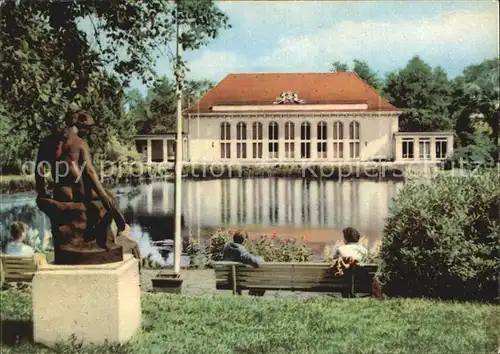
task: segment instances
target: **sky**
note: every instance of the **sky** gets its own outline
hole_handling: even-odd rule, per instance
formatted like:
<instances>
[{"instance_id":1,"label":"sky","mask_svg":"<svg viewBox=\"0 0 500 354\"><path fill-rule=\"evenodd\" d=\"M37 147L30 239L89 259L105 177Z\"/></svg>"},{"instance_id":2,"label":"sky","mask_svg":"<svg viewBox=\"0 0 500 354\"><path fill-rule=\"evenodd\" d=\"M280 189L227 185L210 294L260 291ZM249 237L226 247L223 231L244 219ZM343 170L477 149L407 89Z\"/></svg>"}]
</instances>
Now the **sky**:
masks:
<instances>
[{"instance_id":1,"label":"sky","mask_svg":"<svg viewBox=\"0 0 500 354\"><path fill-rule=\"evenodd\" d=\"M352 64L353 59L366 60L372 68L382 76L390 71L403 68L411 57L418 55L433 67L440 64L451 78L459 75L466 66L499 55L499 6L497 0L455 1L419 1L224 1L216 2L218 7L227 14L232 28L222 30L217 38L195 52L185 52L184 57L188 62L187 79L199 80L206 79L218 82L231 73L274 72L328 72L335 60ZM157 63L157 72L172 78L171 65L166 58L161 57ZM135 80L132 87L145 91L145 87Z\"/></svg>"}]
</instances>

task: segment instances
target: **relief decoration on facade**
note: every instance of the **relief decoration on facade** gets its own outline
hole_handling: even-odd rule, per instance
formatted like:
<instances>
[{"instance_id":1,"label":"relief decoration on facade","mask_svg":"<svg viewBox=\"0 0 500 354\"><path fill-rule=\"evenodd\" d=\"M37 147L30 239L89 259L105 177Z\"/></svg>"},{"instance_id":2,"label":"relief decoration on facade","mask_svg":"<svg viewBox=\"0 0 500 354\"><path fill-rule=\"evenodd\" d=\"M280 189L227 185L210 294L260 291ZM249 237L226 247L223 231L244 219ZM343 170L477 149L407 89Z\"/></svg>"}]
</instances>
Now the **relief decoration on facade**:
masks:
<instances>
[{"instance_id":1,"label":"relief decoration on facade","mask_svg":"<svg viewBox=\"0 0 500 354\"><path fill-rule=\"evenodd\" d=\"M300 99L298 97L298 93L294 91L285 91L280 94L280 97L277 97L273 104L293 104L297 103L300 104L304 104L306 100Z\"/></svg>"}]
</instances>

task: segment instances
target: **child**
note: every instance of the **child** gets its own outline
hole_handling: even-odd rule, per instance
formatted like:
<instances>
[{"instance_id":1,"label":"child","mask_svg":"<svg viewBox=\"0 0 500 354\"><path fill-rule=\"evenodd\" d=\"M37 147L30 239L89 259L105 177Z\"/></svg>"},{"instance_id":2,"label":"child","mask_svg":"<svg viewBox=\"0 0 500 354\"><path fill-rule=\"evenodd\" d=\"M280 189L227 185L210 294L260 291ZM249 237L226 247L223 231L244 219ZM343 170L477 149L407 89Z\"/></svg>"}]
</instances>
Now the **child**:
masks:
<instances>
[{"instance_id":1,"label":"child","mask_svg":"<svg viewBox=\"0 0 500 354\"><path fill-rule=\"evenodd\" d=\"M13 222L10 229L12 240L6 245L5 254L13 256L30 257L34 255L34 250L31 246L24 244L27 234L29 228L27 224L23 222Z\"/></svg>"}]
</instances>

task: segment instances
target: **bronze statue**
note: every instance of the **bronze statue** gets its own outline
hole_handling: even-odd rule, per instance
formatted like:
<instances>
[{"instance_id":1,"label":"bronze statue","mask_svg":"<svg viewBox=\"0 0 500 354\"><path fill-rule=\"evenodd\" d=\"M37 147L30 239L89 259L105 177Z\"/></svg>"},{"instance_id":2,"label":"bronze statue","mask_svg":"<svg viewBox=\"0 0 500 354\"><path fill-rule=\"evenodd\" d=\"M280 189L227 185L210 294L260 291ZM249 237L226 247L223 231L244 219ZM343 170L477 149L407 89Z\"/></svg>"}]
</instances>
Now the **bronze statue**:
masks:
<instances>
[{"instance_id":1,"label":"bronze statue","mask_svg":"<svg viewBox=\"0 0 500 354\"><path fill-rule=\"evenodd\" d=\"M35 177L36 181L37 205L50 219L54 245L55 264L98 264L122 261L124 248L128 248L135 257L141 259L136 242L123 235L117 235L122 239L117 243L117 238L110 226L113 220L116 224L119 234L124 232L127 228L126 221L118 209L118 201L114 195L103 188L89 152L89 148L83 137L90 133L94 121L89 113L82 111L67 115L66 120L67 127L61 131L46 138L41 144L38 152ZM49 168L52 179L53 191L49 192L45 167Z\"/></svg>"}]
</instances>

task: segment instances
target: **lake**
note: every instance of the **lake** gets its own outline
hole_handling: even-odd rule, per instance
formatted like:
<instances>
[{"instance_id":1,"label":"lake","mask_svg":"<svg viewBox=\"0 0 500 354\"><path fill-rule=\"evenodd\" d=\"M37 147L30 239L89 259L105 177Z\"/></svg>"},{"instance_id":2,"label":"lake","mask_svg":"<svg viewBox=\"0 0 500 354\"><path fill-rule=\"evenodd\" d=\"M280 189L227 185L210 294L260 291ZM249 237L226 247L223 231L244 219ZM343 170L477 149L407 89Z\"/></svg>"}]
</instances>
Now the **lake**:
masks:
<instances>
[{"instance_id":1,"label":"lake","mask_svg":"<svg viewBox=\"0 0 500 354\"><path fill-rule=\"evenodd\" d=\"M316 250L341 239L341 232L344 227L351 226L359 230L362 236L366 236L370 243L380 240L390 203L402 186L404 182L386 181L352 180L348 181L291 179L285 178L250 178L246 179L220 179L203 181L185 180L182 189L183 199L182 214L184 227L183 236L186 240L189 231L196 237L205 237L208 230L222 227L246 229L251 235L270 234L275 232L286 237L304 236L309 244ZM120 201L120 207L132 228L132 236L139 244L143 256L151 254L153 258L161 263L166 264L157 249L153 245L153 241L173 238L173 229L174 185L170 182L155 182L134 187L128 186L113 189ZM9 195L2 195L0 218L0 229L2 240L8 234L10 223L15 220L25 221L42 235L50 230L49 220L37 209L34 193L21 193Z\"/></svg>"}]
</instances>

